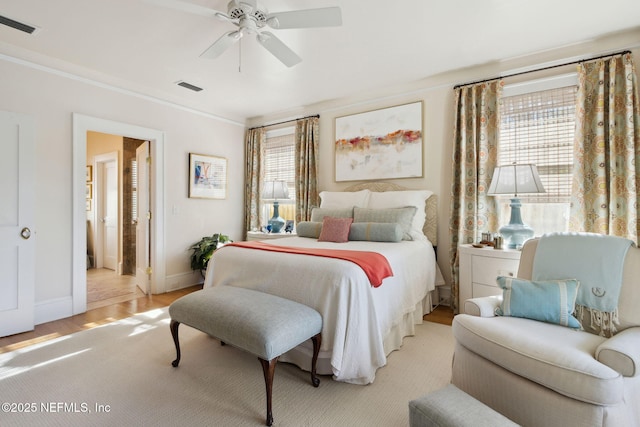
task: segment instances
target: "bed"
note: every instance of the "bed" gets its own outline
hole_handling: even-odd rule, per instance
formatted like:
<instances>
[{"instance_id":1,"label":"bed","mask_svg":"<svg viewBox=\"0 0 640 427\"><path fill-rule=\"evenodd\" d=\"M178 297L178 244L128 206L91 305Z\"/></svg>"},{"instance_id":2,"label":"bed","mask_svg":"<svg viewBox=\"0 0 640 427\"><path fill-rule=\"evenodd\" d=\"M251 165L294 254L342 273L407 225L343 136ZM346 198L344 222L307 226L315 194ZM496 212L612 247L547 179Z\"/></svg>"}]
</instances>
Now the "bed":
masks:
<instances>
[{"instance_id":1,"label":"bed","mask_svg":"<svg viewBox=\"0 0 640 427\"><path fill-rule=\"evenodd\" d=\"M342 192L321 192L321 206L313 213L334 213L350 205L354 212L376 215L382 212L406 211L409 202L421 208L404 231L410 230L412 240L392 241L374 241L362 240L340 243L321 241L314 237L291 237L269 240L268 244L287 247L333 249L377 252L386 258L393 272L393 276L384 278L379 286L374 286L361 267L350 261L325 257L275 252L235 246L224 247L216 251L208 264L204 287L229 285L249 288L280 296L315 308L323 316L322 343L317 366L318 374L332 375L335 380L356 384L367 384L374 381L376 370L385 365L388 355L401 347L403 338L414 333L414 328L431 309L431 293L435 288L437 278L441 278L435 259L437 197L426 190L410 190L391 183L365 183L350 187ZM281 356L279 360L296 364L302 369L310 370L312 347L306 343Z\"/></svg>"}]
</instances>

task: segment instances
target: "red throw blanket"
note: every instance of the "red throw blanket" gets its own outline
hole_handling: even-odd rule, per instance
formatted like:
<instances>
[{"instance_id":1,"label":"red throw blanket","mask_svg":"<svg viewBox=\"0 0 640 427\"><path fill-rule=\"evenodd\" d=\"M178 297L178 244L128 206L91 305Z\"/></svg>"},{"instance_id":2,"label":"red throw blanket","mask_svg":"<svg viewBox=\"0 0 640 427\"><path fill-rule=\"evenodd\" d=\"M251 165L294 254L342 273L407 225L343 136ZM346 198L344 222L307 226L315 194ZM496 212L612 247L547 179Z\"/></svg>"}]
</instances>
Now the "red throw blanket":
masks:
<instances>
[{"instance_id":1,"label":"red throw blanket","mask_svg":"<svg viewBox=\"0 0 640 427\"><path fill-rule=\"evenodd\" d=\"M372 286L377 287L381 286L384 278L394 276L391 267L385 256L375 252L365 251L306 248L274 245L257 241L249 242L236 242L227 244L223 247L230 246L235 246L245 248L255 249L286 253L305 255L320 256L350 261L360 266L367 276Z\"/></svg>"}]
</instances>

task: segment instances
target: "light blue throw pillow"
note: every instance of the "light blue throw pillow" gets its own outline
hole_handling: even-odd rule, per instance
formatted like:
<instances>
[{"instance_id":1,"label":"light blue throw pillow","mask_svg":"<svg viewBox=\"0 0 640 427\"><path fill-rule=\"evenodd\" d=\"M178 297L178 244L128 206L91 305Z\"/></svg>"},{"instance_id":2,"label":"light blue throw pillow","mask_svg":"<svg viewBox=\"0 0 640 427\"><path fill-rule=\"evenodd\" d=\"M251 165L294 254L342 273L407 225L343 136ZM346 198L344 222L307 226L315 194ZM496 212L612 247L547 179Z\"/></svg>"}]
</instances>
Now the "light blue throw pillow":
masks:
<instances>
[{"instance_id":1,"label":"light blue throw pillow","mask_svg":"<svg viewBox=\"0 0 640 427\"><path fill-rule=\"evenodd\" d=\"M313 208L311 215L311 222L318 222L322 223L325 216L337 218L353 218L353 208L332 209L330 208Z\"/></svg>"},{"instance_id":2,"label":"light blue throw pillow","mask_svg":"<svg viewBox=\"0 0 640 427\"><path fill-rule=\"evenodd\" d=\"M500 306L496 308L495 314L499 316L510 316L530 319L567 326L571 328L580 328L580 324L573 314L579 285L579 281L575 279L570 279L543 281L532 281L510 277L499 276L496 280L499 287L503 289L503 300Z\"/></svg>"},{"instance_id":3,"label":"light blue throw pillow","mask_svg":"<svg viewBox=\"0 0 640 427\"><path fill-rule=\"evenodd\" d=\"M348 237L350 241L362 241L385 242L400 242L403 238L403 229L398 223L389 223L361 222L351 224L349 235Z\"/></svg>"},{"instance_id":4,"label":"light blue throw pillow","mask_svg":"<svg viewBox=\"0 0 640 427\"><path fill-rule=\"evenodd\" d=\"M296 232L297 236L302 237L315 238L316 240L319 236L322 228L322 222L303 221L298 223L296 227Z\"/></svg>"},{"instance_id":5,"label":"light blue throw pillow","mask_svg":"<svg viewBox=\"0 0 640 427\"><path fill-rule=\"evenodd\" d=\"M354 207L354 223L371 223L395 223L399 224L403 232L403 240L414 240L410 234L412 222L417 210L415 206L407 206L409 207L380 209L370 209Z\"/></svg>"}]
</instances>

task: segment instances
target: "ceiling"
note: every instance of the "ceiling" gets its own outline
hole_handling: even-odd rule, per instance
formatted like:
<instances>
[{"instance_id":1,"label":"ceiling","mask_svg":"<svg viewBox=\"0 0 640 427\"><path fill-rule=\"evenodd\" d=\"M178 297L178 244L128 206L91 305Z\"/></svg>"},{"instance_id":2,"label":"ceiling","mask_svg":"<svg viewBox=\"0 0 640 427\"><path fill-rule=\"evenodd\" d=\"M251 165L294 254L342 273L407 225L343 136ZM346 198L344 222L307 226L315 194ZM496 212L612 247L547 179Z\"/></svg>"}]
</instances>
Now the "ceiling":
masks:
<instances>
[{"instance_id":1,"label":"ceiling","mask_svg":"<svg viewBox=\"0 0 640 427\"><path fill-rule=\"evenodd\" d=\"M0 0L0 15L40 28L34 36L0 25L0 53L177 104L223 118L244 123L247 118L283 112L325 101L365 93L382 87L421 80L443 72L515 57L594 39L638 26L640 22L640 0L523 0L450 0L444 1L402 0L261 0L270 12L336 6L341 6L343 25L339 27L271 30L303 59L300 64L288 69L251 37L246 37L216 59L205 59L198 56L225 32L235 29L231 23L160 6L151 0ZM226 12L226 0L182 0ZM197 93L175 85L180 80L205 89Z\"/></svg>"}]
</instances>

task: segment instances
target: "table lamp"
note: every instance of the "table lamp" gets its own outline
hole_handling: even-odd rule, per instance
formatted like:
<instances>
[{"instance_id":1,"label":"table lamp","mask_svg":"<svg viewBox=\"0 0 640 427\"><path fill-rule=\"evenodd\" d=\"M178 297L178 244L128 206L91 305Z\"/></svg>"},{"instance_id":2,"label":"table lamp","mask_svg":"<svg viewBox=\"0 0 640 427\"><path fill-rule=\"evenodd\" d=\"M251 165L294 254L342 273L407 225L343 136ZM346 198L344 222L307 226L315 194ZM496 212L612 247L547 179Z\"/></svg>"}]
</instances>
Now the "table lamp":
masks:
<instances>
[{"instance_id":1,"label":"table lamp","mask_svg":"<svg viewBox=\"0 0 640 427\"><path fill-rule=\"evenodd\" d=\"M285 181L279 180L272 180L270 181L266 181L263 187L262 196L262 200L274 200L273 205L274 209L272 218L267 222L271 227L271 233L280 233L285 224L285 220L279 216L279 206L278 199L289 199L288 191L288 187Z\"/></svg>"},{"instance_id":2,"label":"table lamp","mask_svg":"<svg viewBox=\"0 0 640 427\"><path fill-rule=\"evenodd\" d=\"M487 194L492 196L506 194L513 195L510 205L511 211L511 215L509 224L502 226L499 230L504 239L508 243L507 247L513 249L520 248L526 240L530 239L534 234L533 229L527 225L523 223L521 216L521 202L517 195L527 193L544 193L545 191L539 176L536 165L530 164L518 164L514 163L509 165L495 167L491 183Z\"/></svg>"}]
</instances>

